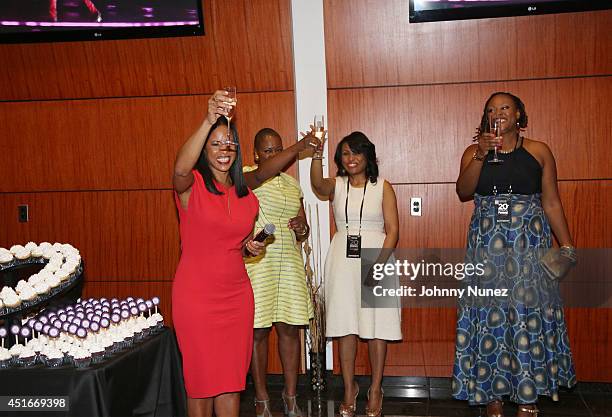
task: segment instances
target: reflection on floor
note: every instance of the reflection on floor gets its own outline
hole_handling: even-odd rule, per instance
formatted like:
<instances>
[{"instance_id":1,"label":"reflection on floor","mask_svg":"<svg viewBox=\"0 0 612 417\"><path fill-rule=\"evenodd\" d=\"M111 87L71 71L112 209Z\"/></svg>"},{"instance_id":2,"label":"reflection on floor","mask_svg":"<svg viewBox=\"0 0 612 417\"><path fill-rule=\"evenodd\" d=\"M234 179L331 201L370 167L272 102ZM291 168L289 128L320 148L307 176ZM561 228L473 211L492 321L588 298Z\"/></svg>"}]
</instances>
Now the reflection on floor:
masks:
<instances>
[{"instance_id":1,"label":"reflection on floor","mask_svg":"<svg viewBox=\"0 0 612 417\"><path fill-rule=\"evenodd\" d=\"M453 400L450 394L450 380L442 378L416 378L388 377L384 379L385 398L383 412L386 417L413 416L467 417L486 416L484 407L471 407L465 402ZM575 389L561 391L560 402L554 402L544 396L539 400L540 417L572 417L576 416L593 417L612 416L612 384L580 383ZM327 417L336 416L342 396L342 384L338 376L328 378L328 389L318 398L306 387L306 378L301 378L298 388L298 403L307 416L318 417ZM278 376L269 376L269 389L271 400L271 406L274 416L283 416L283 409L281 397L282 387L282 379ZM253 402L254 398L253 386L249 383L248 388L241 398L241 417L251 417L255 415ZM358 415L363 416L365 412L366 396L369 379L361 377L357 377L361 392L358 399ZM506 417L516 416L516 405L506 403L504 407Z\"/></svg>"}]
</instances>

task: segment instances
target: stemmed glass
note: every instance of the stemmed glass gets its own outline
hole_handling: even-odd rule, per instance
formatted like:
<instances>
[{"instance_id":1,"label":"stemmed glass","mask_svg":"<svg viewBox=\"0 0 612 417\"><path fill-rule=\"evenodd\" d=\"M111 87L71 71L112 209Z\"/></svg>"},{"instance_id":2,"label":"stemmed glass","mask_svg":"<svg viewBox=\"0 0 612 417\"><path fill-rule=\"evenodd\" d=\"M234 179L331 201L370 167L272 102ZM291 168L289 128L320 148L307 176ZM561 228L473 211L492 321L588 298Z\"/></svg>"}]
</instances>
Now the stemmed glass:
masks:
<instances>
[{"instance_id":1,"label":"stemmed glass","mask_svg":"<svg viewBox=\"0 0 612 417\"><path fill-rule=\"evenodd\" d=\"M228 115L224 116L228 122L227 135L227 139L226 144L230 145L234 145L236 140L232 137L231 128L231 120L234 116L235 112L236 94L236 86L227 86L222 88L229 94L226 96L234 102L234 106L228 111Z\"/></svg>"},{"instance_id":2,"label":"stemmed glass","mask_svg":"<svg viewBox=\"0 0 612 417\"><path fill-rule=\"evenodd\" d=\"M489 122L490 129L490 133L493 133L495 136L497 138L502 136L502 118L494 118ZM498 158L498 148L496 145L494 148L494 154L493 158L488 163L502 163L503 159Z\"/></svg>"},{"instance_id":3,"label":"stemmed glass","mask_svg":"<svg viewBox=\"0 0 612 417\"><path fill-rule=\"evenodd\" d=\"M314 134L321 142L320 146L316 149L312 159L323 159L323 153L324 145L323 138L325 133L325 129L324 116L322 115L315 115L313 123Z\"/></svg>"}]
</instances>

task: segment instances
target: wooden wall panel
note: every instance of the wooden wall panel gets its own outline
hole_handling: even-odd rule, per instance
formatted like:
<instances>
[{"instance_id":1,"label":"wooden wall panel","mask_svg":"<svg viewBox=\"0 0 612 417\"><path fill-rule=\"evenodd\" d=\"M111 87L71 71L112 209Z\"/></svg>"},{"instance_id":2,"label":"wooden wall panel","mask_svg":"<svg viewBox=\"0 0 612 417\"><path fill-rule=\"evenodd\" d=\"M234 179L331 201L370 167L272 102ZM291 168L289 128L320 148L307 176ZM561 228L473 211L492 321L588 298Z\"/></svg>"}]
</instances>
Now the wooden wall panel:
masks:
<instances>
[{"instance_id":1,"label":"wooden wall panel","mask_svg":"<svg viewBox=\"0 0 612 417\"><path fill-rule=\"evenodd\" d=\"M612 135L612 119L607 116L606 104L612 96L612 76L608 77L565 79L402 87L346 89L328 91L330 150L334 151L338 142L352 131L361 130L376 144L381 172L389 181L396 183L421 183L454 182L458 175L461 156L466 147L472 143L472 137L479 123L485 101L494 91L509 91L519 96L525 103L530 122L524 136L547 142L556 157L559 179L600 178L612 178L612 169L608 159L609 139Z\"/></svg>"},{"instance_id":2,"label":"wooden wall panel","mask_svg":"<svg viewBox=\"0 0 612 417\"><path fill-rule=\"evenodd\" d=\"M180 250L176 209L171 191L118 191L113 192L73 192L0 194L0 246L7 247L32 241L39 243L43 241L69 243L78 248L85 262L86 281L172 281ZM17 204L29 204L30 221L26 223L17 223Z\"/></svg>"},{"instance_id":3,"label":"wooden wall panel","mask_svg":"<svg viewBox=\"0 0 612 417\"><path fill-rule=\"evenodd\" d=\"M3 139L0 145L0 191L8 192L64 190L113 190L170 188L174 159L179 148L196 129L206 115L208 96L166 97L92 100L17 102L0 103L0 124L3 128ZM262 127L273 127L284 137L286 144L295 143L294 92L240 94L236 122L243 146L244 161L252 164L252 144L255 133Z\"/></svg>"},{"instance_id":4,"label":"wooden wall panel","mask_svg":"<svg viewBox=\"0 0 612 417\"><path fill-rule=\"evenodd\" d=\"M236 84L239 91L268 91L293 90L293 72L292 67L290 6L287 0L236 0L231 2L223 0L204 0L205 36L198 37L166 38L111 41L0 45L0 100L20 100L194 94L209 93L228 83Z\"/></svg>"},{"instance_id":5,"label":"wooden wall panel","mask_svg":"<svg viewBox=\"0 0 612 417\"><path fill-rule=\"evenodd\" d=\"M612 39L609 35L609 28L612 23L612 11L456 21L410 24L408 2L401 0L326 0L324 4L327 74L328 88L410 85L415 84L518 79L612 74L612 62L608 58L612 52Z\"/></svg>"}]
</instances>

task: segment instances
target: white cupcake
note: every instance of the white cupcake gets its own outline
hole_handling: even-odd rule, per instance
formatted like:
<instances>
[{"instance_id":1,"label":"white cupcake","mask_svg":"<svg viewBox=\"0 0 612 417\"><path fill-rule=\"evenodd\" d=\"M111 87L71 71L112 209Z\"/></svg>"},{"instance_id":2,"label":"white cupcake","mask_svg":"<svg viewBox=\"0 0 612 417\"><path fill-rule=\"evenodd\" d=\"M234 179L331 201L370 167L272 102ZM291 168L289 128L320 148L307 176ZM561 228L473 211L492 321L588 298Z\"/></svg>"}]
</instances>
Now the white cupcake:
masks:
<instances>
[{"instance_id":1,"label":"white cupcake","mask_svg":"<svg viewBox=\"0 0 612 417\"><path fill-rule=\"evenodd\" d=\"M13 254L9 251L4 251L0 252L0 264L4 266L5 265L7 265L14 260L14 258Z\"/></svg>"},{"instance_id":2,"label":"white cupcake","mask_svg":"<svg viewBox=\"0 0 612 417\"><path fill-rule=\"evenodd\" d=\"M25 247L21 245L14 245L9 249L12 254L15 255L17 251L20 251L25 250Z\"/></svg>"},{"instance_id":3,"label":"white cupcake","mask_svg":"<svg viewBox=\"0 0 612 417\"><path fill-rule=\"evenodd\" d=\"M21 349L17 361L20 366L27 367L34 366L36 362L37 356L34 350L27 346L26 346Z\"/></svg>"},{"instance_id":4,"label":"white cupcake","mask_svg":"<svg viewBox=\"0 0 612 417\"><path fill-rule=\"evenodd\" d=\"M5 307L10 308L16 308L20 306L22 302L18 295L13 291L2 296L3 304L4 302Z\"/></svg>"},{"instance_id":5,"label":"white cupcake","mask_svg":"<svg viewBox=\"0 0 612 417\"><path fill-rule=\"evenodd\" d=\"M32 251L33 249L38 247L36 243L32 242L28 242L24 247L29 250Z\"/></svg>"},{"instance_id":6,"label":"white cupcake","mask_svg":"<svg viewBox=\"0 0 612 417\"><path fill-rule=\"evenodd\" d=\"M25 248L21 249L18 249L14 254L15 258L16 258L21 261L24 261L30 258L31 252L29 249Z\"/></svg>"},{"instance_id":7,"label":"white cupcake","mask_svg":"<svg viewBox=\"0 0 612 417\"><path fill-rule=\"evenodd\" d=\"M10 355L15 358L19 356L21 352L24 348L24 346L20 344L14 344L9 350Z\"/></svg>"},{"instance_id":8,"label":"white cupcake","mask_svg":"<svg viewBox=\"0 0 612 417\"><path fill-rule=\"evenodd\" d=\"M34 284L33 288L36 294L40 296L41 295L47 294L50 289L50 286L44 281Z\"/></svg>"},{"instance_id":9,"label":"white cupcake","mask_svg":"<svg viewBox=\"0 0 612 417\"><path fill-rule=\"evenodd\" d=\"M19 294L25 288L30 287L31 289L31 285L28 282L24 280L20 280L15 287L15 288Z\"/></svg>"},{"instance_id":10,"label":"white cupcake","mask_svg":"<svg viewBox=\"0 0 612 417\"><path fill-rule=\"evenodd\" d=\"M41 247L37 246L31 250L31 256L37 258L41 258L43 255L43 250Z\"/></svg>"},{"instance_id":11,"label":"white cupcake","mask_svg":"<svg viewBox=\"0 0 612 417\"><path fill-rule=\"evenodd\" d=\"M52 245L48 242L43 242L38 245L43 251L53 248L52 247Z\"/></svg>"},{"instance_id":12,"label":"white cupcake","mask_svg":"<svg viewBox=\"0 0 612 417\"><path fill-rule=\"evenodd\" d=\"M45 280L46 283L52 288L58 287L60 285L61 281L58 275L52 274L54 275L49 275Z\"/></svg>"},{"instance_id":13,"label":"white cupcake","mask_svg":"<svg viewBox=\"0 0 612 417\"><path fill-rule=\"evenodd\" d=\"M12 356L8 349L4 348L5 347L0 347L0 369L9 367L11 366L13 361Z\"/></svg>"},{"instance_id":14,"label":"white cupcake","mask_svg":"<svg viewBox=\"0 0 612 417\"><path fill-rule=\"evenodd\" d=\"M56 348L51 346L45 346L41 352L41 357L44 364L49 367L57 367L62 365L64 361L64 356L63 352Z\"/></svg>"}]
</instances>

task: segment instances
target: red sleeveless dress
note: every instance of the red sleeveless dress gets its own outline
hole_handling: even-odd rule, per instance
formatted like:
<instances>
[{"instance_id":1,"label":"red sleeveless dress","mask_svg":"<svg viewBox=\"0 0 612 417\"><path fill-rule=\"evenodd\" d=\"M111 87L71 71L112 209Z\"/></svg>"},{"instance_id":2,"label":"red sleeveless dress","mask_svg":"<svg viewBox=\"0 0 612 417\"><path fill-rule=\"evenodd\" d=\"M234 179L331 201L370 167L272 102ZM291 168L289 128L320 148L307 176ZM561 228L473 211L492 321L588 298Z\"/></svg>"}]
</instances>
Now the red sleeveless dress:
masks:
<instances>
[{"instance_id":1,"label":"red sleeveless dress","mask_svg":"<svg viewBox=\"0 0 612 417\"><path fill-rule=\"evenodd\" d=\"M186 211L182 206L175 192L175 199L179 214L182 251L172 288L172 309L174 325L183 359L183 371L187 395L191 398L213 397L219 394L244 390L252 352L254 309L253 293L241 253L241 244L244 238L251 233L258 210L258 200L250 190L246 197L238 198L233 187L225 188L217 182L217 187L224 195L215 195L207 191L202 177L198 171L193 171L195 179Z\"/></svg>"}]
</instances>

